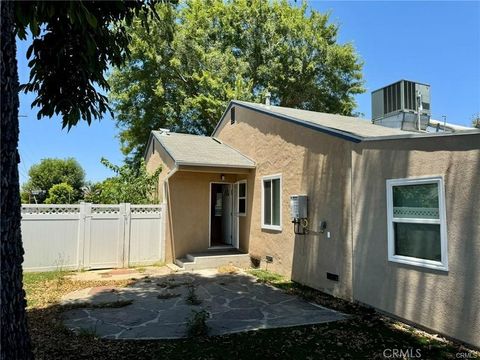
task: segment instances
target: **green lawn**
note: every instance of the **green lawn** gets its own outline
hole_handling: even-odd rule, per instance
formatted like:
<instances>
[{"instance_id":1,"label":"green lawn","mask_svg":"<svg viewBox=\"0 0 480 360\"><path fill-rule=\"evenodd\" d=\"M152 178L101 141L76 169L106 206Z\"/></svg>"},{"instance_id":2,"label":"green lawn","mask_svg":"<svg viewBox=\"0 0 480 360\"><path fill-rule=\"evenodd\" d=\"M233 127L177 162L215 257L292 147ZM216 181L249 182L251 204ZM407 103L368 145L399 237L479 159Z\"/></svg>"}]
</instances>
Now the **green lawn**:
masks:
<instances>
[{"instance_id":1,"label":"green lawn","mask_svg":"<svg viewBox=\"0 0 480 360\"><path fill-rule=\"evenodd\" d=\"M30 330L36 358L41 359L159 359L295 359L382 359L385 349L419 349L423 359L457 359L457 352L467 352L465 348L446 341L440 341L424 333L389 319L370 310L285 280L281 276L262 270L252 270L250 273L258 277L258 281L267 283L325 306L341 311L350 315L347 320L317 325L255 331L224 336L175 340L147 341L117 341L98 339L91 334L83 334L75 335L62 326L62 312L65 308L58 305L58 301L62 294L85 287L113 284L107 281L87 282L73 281L64 277L65 273L47 273L25 274L25 287L29 304L28 315ZM127 285L129 281L116 281L115 286ZM480 358L477 353L469 352L469 358Z\"/></svg>"}]
</instances>

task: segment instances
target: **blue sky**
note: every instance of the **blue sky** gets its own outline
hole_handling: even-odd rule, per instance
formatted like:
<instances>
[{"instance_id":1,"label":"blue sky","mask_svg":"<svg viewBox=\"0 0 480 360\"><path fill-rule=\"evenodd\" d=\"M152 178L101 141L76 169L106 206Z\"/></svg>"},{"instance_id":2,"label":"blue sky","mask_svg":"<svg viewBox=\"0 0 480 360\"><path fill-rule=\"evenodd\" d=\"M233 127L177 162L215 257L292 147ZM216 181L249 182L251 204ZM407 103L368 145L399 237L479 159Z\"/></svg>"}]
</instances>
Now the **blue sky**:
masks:
<instances>
[{"instance_id":1,"label":"blue sky","mask_svg":"<svg viewBox=\"0 0 480 360\"><path fill-rule=\"evenodd\" d=\"M480 2L474 1L463 2L429 1L418 2L410 1L391 2L387 1L310 1L310 6L317 10L331 12L331 21L340 24L339 42L353 42L364 63L364 76L367 93L357 96L358 111L370 117L370 92L402 78L431 84L432 117L439 119L445 114L449 122L465 125L470 124L472 115L480 112ZM36 120L36 110L29 109L34 98L33 94L20 94L20 154L22 162L19 167L21 183L26 182L29 166L47 157L75 157L85 169L88 180L98 181L113 174L99 162L102 156L115 163L121 163L123 156L119 150L118 130L110 116L99 122L94 122L90 127L83 123L68 131L61 129L61 119L57 118ZM21 83L28 80L29 71L25 55L29 42L18 42L17 56Z\"/></svg>"}]
</instances>

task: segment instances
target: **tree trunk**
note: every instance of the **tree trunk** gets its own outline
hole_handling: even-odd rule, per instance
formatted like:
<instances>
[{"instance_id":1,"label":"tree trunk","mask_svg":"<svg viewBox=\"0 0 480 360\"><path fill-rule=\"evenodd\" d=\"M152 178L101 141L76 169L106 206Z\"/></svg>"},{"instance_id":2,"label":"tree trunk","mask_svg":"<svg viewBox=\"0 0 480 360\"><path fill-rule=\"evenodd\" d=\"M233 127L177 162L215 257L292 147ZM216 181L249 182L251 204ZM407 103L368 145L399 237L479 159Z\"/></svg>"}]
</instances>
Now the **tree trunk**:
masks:
<instances>
[{"instance_id":1,"label":"tree trunk","mask_svg":"<svg viewBox=\"0 0 480 360\"><path fill-rule=\"evenodd\" d=\"M23 251L20 226L21 216L21 210L18 169L19 157L17 149L19 129L18 114L19 103L18 90L19 85L17 68L14 19L14 2L1 2L1 8L1 102L1 173L1 191L0 195L1 217L0 237L1 249L1 281L0 285L1 297L1 336L0 359L33 359L27 327L25 293L22 286L22 273Z\"/></svg>"}]
</instances>

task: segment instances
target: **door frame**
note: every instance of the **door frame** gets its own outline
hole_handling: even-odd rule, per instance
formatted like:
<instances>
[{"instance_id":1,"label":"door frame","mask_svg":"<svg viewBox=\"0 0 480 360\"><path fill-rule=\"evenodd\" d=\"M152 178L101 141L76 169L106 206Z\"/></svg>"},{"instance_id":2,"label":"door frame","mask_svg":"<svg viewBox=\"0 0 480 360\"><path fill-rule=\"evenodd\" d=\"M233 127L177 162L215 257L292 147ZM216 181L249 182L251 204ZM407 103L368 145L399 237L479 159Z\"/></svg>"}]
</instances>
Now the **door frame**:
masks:
<instances>
[{"instance_id":1,"label":"door frame","mask_svg":"<svg viewBox=\"0 0 480 360\"><path fill-rule=\"evenodd\" d=\"M208 227L209 237L209 245L208 249L234 248L238 248L238 234L233 234L233 225L234 217L236 217L234 213L236 208L235 203L233 197L233 187L235 183L230 182L226 181L213 181L209 183L209 203L208 207L209 221ZM232 193L231 199L232 203L231 205L232 213L232 225L231 223L232 231L232 244L228 244L217 246L212 246L211 241L211 226L212 218L211 220L212 210L212 185L214 184L229 185Z\"/></svg>"},{"instance_id":2,"label":"door frame","mask_svg":"<svg viewBox=\"0 0 480 360\"><path fill-rule=\"evenodd\" d=\"M239 229L240 225L239 221L241 217L245 217L247 213L248 199L248 194L247 179L243 179L237 181L233 183L233 194L232 198L234 211L233 214L234 219L233 219L235 231L235 238L231 240L233 240L233 246L238 249L240 248L239 244L240 242ZM240 214L239 209L239 202L240 194L239 189L241 183L245 184L245 213ZM236 186L236 191L234 190Z\"/></svg>"}]
</instances>

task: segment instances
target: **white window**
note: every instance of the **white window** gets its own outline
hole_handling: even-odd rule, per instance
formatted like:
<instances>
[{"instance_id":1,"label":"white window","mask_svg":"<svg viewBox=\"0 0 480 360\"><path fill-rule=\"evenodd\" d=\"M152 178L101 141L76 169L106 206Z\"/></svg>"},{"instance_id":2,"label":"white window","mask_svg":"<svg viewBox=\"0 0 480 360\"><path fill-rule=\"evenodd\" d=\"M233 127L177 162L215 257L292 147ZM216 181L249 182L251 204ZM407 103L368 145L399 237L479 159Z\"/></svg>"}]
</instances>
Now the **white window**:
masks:
<instances>
[{"instance_id":1,"label":"white window","mask_svg":"<svg viewBox=\"0 0 480 360\"><path fill-rule=\"evenodd\" d=\"M281 205L282 201L281 191L282 185L282 179L281 175L274 175L270 176L262 177L262 228L281 231L282 229L282 209Z\"/></svg>"},{"instance_id":2,"label":"white window","mask_svg":"<svg viewBox=\"0 0 480 360\"><path fill-rule=\"evenodd\" d=\"M428 177L430 178L398 179L387 180L388 241L388 260L391 261L441 270L448 270L446 223L443 177Z\"/></svg>"},{"instance_id":3,"label":"white window","mask_svg":"<svg viewBox=\"0 0 480 360\"><path fill-rule=\"evenodd\" d=\"M237 208L237 212L239 216L245 216L246 214L246 208L247 188L247 184L245 180L238 182L238 197Z\"/></svg>"}]
</instances>

